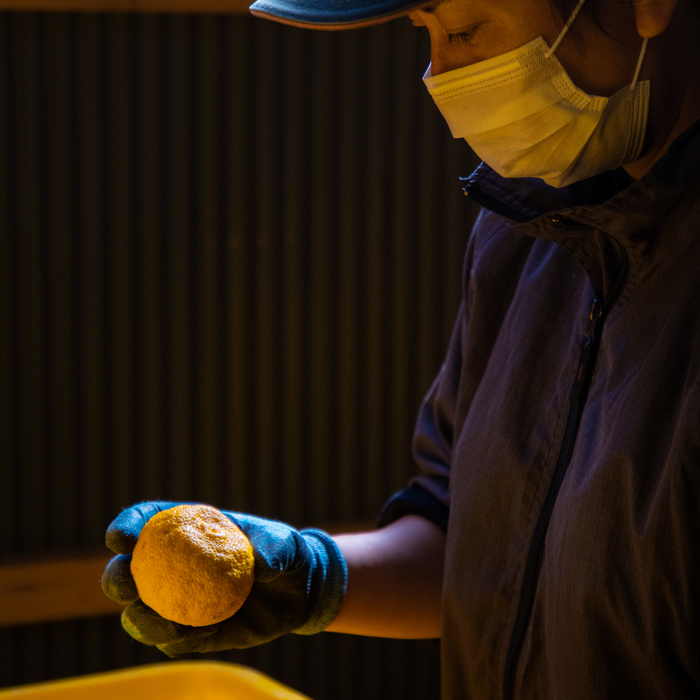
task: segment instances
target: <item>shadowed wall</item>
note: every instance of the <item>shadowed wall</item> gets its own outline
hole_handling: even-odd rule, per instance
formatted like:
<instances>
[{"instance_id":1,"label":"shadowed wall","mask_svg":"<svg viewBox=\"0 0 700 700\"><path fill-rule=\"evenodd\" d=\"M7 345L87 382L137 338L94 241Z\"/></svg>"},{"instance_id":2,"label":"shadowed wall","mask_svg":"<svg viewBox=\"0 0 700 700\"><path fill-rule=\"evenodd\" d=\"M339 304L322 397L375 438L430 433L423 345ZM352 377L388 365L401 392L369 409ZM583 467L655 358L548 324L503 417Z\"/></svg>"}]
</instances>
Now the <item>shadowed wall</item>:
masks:
<instances>
[{"instance_id":1,"label":"shadowed wall","mask_svg":"<svg viewBox=\"0 0 700 700\"><path fill-rule=\"evenodd\" d=\"M462 252L474 212L460 190L458 176L469 174L476 161L463 142L454 142L420 80L430 57L408 21L342 34L302 31L243 16L5 13L0 15L0 555L4 559L100 549L106 525L122 507L143 499L197 500L301 524L335 525L373 519L387 497L411 476L410 437L418 404L440 365L459 301ZM265 648L216 656L253 665L317 699L438 698L438 654L427 644L323 635L279 640ZM0 628L0 686L103 670L166 658L129 640L114 617Z\"/></svg>"}]
</instances>

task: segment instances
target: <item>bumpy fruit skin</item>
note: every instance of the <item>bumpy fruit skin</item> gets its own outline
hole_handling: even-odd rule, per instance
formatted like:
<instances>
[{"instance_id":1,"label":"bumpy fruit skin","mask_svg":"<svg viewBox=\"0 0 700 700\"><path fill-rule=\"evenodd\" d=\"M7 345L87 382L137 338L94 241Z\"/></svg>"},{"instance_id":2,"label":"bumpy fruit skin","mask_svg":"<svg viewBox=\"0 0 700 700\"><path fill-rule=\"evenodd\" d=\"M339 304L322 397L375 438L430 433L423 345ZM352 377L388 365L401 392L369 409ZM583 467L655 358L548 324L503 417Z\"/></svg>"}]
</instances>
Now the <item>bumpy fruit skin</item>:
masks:
<instances>
[{"instance_id":1,"label":"bumpy fruit skin","mask_svg":"<svg viewBox=\"0 0 700 700\"><path fill-rule=\"evenodd\" d=\"M202 505L180 505L156 514L144 526L136 543L131 563L131 570L139 595L143 602L165 618L184 625L203 626L220 622L232 616L242 605L250 592L254 579L254 560L252 546L241 530L217 509Z\"/></svg>"}]
</instances>

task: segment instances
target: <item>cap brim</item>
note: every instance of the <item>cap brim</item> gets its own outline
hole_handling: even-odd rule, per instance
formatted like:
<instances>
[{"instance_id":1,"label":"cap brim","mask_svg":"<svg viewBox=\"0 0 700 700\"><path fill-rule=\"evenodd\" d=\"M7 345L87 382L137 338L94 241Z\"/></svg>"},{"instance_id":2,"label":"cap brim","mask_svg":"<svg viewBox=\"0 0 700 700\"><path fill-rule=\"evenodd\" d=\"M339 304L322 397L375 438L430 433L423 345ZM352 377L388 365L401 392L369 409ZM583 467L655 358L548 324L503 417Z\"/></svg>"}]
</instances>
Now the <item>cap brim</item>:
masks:
<instances>
[{"instance_id":1,"label":"cap brim","mask_svg":"<svg viewBox=\"0 0 700 700\"><path fill-rule=\"evenodd\" d=\"M330 30L341 30L376 25L405 15L413 9L426 4L426 0L381 0L374 2L363 0L257 0L250 7L251 13L256 16L299 27Z\"/></svg>"}]
</instances>

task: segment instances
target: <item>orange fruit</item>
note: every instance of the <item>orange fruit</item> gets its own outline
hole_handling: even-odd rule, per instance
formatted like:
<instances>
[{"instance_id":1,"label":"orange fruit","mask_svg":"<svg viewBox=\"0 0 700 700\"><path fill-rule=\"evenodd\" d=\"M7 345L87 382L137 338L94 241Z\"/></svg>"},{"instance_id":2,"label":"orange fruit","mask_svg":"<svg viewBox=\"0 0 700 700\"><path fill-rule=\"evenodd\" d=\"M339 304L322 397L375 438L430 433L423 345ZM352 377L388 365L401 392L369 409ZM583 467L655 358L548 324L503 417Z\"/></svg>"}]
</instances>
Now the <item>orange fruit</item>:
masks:
<instances>
[{"instance_id":1,"label":"orange fruit","mask_svg":"<svg viewBox=\"0 0 700 700\"><path fill-rule=\"evenodd\" d=\"M235 524L214 507L200 505L180 505L156 514L146 523L139 536L132 556L131 570L139 595L143 602L165 618L185 625L203 626L223 621L235 613L242 605L250 592L254 579L254 565L253 550L247 538Z\"/></svg>"}]
</instances>

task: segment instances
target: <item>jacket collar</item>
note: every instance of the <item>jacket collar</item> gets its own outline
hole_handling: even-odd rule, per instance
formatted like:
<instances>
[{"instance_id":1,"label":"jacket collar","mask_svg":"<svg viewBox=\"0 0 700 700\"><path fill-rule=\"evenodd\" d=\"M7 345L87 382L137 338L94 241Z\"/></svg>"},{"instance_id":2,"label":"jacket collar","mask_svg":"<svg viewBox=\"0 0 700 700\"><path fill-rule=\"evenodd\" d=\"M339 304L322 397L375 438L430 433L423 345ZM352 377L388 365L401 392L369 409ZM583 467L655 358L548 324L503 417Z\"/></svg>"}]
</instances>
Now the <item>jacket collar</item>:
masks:
<instances>
[{"instance_id":1,"label":"jacket collar","mask_svg":"<svg viewBox=\"0 0 700 700\"><path fill-rule=\"evenodd\" d=\"M477 203L511 220L511 228L521 234L555 241L565 246L579 261L587 272L595 290L605 298L616 288L622 269L630 265L629 274L632 285L643 276L645 267L651 263L650 254L657 254L665 246L681 240L684 236L695 235L695 226L689 227L687 222L700 219L700 198L696 184L700 178L700 120L675 140L663 157L645 177L633 181L622 168L593 177L565 188L554 188L535 178L506 179L482 163L464 182L465 193Z\"/></svg>"},{"instance_id":2,"label":"jacket collar","mask_svg":"<svg viewBox=\"0 0 700 700\"><path fill-rule=\"evenodd\" d=\"M700 120L674 141L668 151L644 178L634 181L622 168L602 174L564 188L553 188L537 178L503 178L483 162L469 177L463 179L465 193L478 203L502 214L518 223L527 223L548 215L559 220L570 218L624 236L626 226L619 226L624 214L633 214L637 225L645 216L648 221L658 220L670 204L669 199L673 199L700 178ZM518 227L524 234L528 227Z\"/></svg>"},{"instance_id":3,"label":"jacket collar","mask_svg":"<svg viewBox=\"0 0 700 700\"><path fill-rule=\"evenodd\" d=\"M631 180L622 168L586 180L564 188L553 188L537 178L503 178L485 163L481 163L469 177L463 178L465 194L478 203L519 223L525 223L544 215L558 213L565 209L601 204L629 186Z\"/></svg>"}]
</instances>

